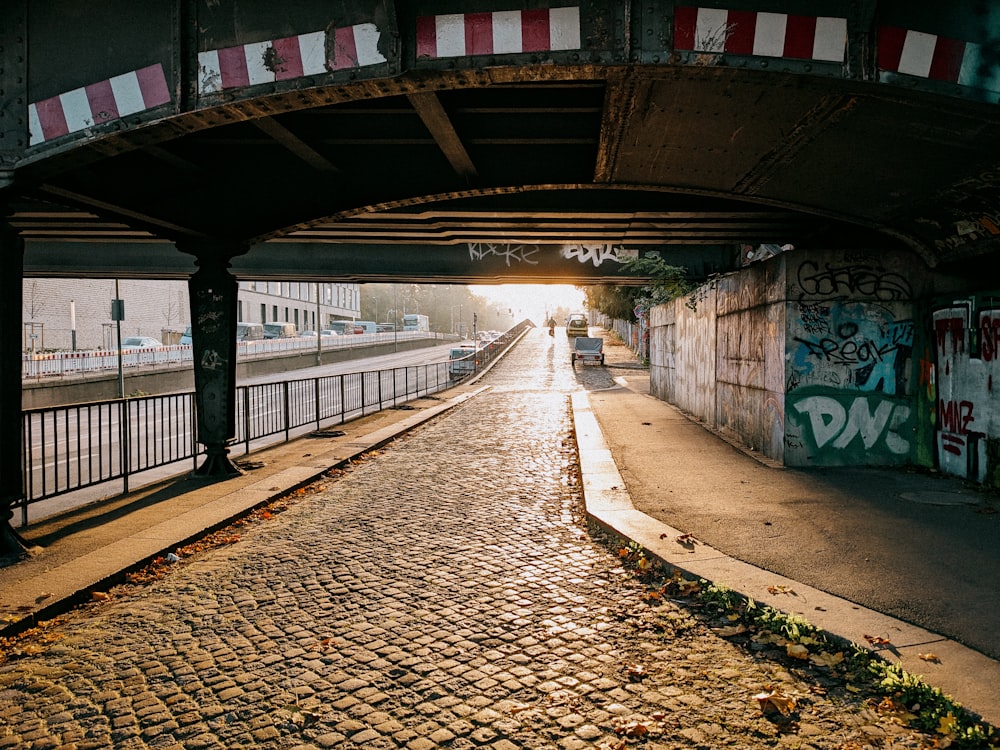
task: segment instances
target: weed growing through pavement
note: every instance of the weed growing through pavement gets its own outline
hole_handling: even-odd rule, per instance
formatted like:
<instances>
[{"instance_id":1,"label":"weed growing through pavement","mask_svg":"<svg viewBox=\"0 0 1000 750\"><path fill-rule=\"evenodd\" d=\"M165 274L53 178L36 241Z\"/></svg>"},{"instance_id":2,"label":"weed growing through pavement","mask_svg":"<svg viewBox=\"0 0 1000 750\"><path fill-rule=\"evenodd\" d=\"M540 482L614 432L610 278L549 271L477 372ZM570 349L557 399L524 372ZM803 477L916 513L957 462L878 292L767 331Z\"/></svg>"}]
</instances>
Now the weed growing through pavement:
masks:
<instances>
[{"instance_id":1,"label":"weed growing through pavement","mask_svg":"<svg viewBox=\"0 0 1000 750\"><path fill-rule=\"evenodd\" d=\"M983 750L1000 747L1000 730L982 721L939 689L928 685L921 677L906 672L900 664L888 661L872 649L840 639L823 631L803 618L757 602L722 585L699 579L688 579L679 571L657 559L636 543L595 530L595 535L617 554L624 568L646 587L643 598L650 603L669 597L709 624L718 636L750 647L783 649L790 665L808 666L840 681L845 691L867 701L874 710L902 724L928 734L935 748L953 748L957 750ZM780 702L787 697L771 693L756 696L763 710L773 709L784 713L789 707ZM885 639L871 638L873 647L891 645Z\"/></svg>"}]
</instances>

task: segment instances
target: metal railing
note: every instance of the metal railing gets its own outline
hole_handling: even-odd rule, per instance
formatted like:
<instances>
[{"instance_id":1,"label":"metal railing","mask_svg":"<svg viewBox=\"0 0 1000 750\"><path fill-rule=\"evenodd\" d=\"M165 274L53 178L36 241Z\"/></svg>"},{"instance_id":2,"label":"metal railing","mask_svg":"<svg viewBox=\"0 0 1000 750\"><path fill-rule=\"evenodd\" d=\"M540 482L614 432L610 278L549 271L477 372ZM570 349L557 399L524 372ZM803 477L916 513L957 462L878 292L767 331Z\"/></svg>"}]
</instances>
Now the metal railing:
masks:
<instances>
[{"instance_id":1,"label":"metal railing","mask_svg":"<svg viewBox=\"0 0 1000 750\"><path fill-rule=\"evenodd\" d=\"M21 526L27 526L27 507L33 503L114 480L123 481L122 495L128 492L130 476L189 459L195 469L200 451L196 433L197 418L195 392L147 396L22 411L22 455L23 497L15 507L21 507ZM475 375L503 353L531 324L526 321L504 333L490 345L477 350L474 368L458 377L450 369L451 361L240 386L236 390L236 435L233 445L248 453L254 448L295 438L331 424L344 422L447 389Z\"/></svg>"},{"instance_id":2,"label":"metal railing","mask_svg":"<svg viewBox=\"0 0 1000 750\"><path fill-rule=\"evenodd\" d=\"M429 338L444 340L451 338L445 334L425 332L403 331L337 336L323 336L318 342L316 337L304 337L237 342L237 357L239 361L267 358L285 354L305 353L356 348L378 344ZM22 358L22 379L39 379L116 370L119 365L118 351L113 349L67 352L23 353ZM121 364L123 369L130 370L138 367L188 365L194 360L191 344L179 344L145 348L121 349Z\"/></svg>"}]
</instances>

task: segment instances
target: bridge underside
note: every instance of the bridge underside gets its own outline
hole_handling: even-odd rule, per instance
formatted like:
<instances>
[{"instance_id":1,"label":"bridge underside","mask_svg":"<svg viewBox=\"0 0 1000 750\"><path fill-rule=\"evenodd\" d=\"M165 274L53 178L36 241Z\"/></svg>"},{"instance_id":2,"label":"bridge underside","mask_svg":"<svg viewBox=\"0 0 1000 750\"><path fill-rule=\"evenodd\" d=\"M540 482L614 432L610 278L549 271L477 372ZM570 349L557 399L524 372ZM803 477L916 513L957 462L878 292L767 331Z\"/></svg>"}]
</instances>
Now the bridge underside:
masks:
<instances>
[{"instance_id":1,"label":"bridge underside","mask_svg":"<svg viewBox=\"0 0 1000 750\"><path fill-rule=\"evenodd\" d=\"M279 94L222 104L28 159L17 173L27 187L13 203L12 223L27 243L25 272L30 275L108 275L155 277L191 275L190 256L171 257L173 245L223 243L245 249L232 263L237 277L433 281L609 281L620 275L612 250L655 251L696 278L737 267L742 249L767 244L799 248L912 249L931 267L995 253L992 237L958 233L953 216L987 200L967 182L1000 133L1000 127L967 102L948 100L947 126L942 123L942 102L930 96L901 97L884 86L777 72L688 67L527 68L434 72Z\"/></svg>"},{"instance_id":2,"label":"bridge underside","mask_svg":"<svg viewBox=\"0 0 1000 750\"><path fill-rule=\"evenodd\" d=\"M188 278L194 329L199 440L207 446L209 473L227 474L226 445L232 434L236 279L395 281L637 283L622 270L624 260L654 253L698 280L737 267L761 249L846 250L875 262L882 251L905 249L924 265L983 281L1000 252L1000 169L994 149L1000 138L1000 63L993 0L928 4L897 0L842 2L731 0L702 8L664 0L528 0L522 3L442 0L273 3L268 0L193 0L163 3L4 0L0 13L0 248L4 263L0 358L20 357L18 314L23 276ZM0 399L4 445L18 444L18 385L5 367ZM21 491L19 451L0 451L0 501L15 501Z\"/></svg>"}]
</instances>

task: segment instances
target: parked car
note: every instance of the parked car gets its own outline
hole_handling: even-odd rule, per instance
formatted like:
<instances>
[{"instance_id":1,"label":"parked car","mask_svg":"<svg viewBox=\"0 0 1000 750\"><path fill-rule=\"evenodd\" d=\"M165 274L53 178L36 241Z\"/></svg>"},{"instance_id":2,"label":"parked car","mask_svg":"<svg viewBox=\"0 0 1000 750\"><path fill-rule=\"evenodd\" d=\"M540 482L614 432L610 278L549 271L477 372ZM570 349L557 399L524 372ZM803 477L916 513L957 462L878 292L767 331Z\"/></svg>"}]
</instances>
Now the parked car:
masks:
<instances>
[{"instance_id":1,"label":"parked car","mask_svg":"<svg viewBox=\"0 0 1000 750\"><path fill-rule=\"evenodd\" d=\"M261 340L265 337L263 324L253 323L237 322L236 341L252 341Z\"/></svg>"},{"instance_id":2,"label":"parked car","mask_svg":"<svg viewBox=\"0 0 1000 750\"><path fill-rule=\"evenodd\" d=\"M142 336L136 336L123 338L121 343L122 349L151 348L163 346L161 342L155 338Z\"/></svg>"},{"instance_id":3,"label":"parked car","mask_svg":"<svg viewBox=\"0 0 1000 750\"><path fill-rule=\"evenodd\" d=\"M569 315L566 321L566 333L567 337L588 336L589 330L589 323L586 315L582 313L574 313Z\"/></svg>"},{"instance_id":4,"label":"parked car","mask_svg":"<svg viewBox=\"0 0 1000 750\"><path fill-rule=\"evenodd\" d=\"M449 353L449 376L453 379L459 379L475 372L478 364L478 350L475 344L463 344L451 349Z\"/></svg>"},{"instance_id":5,"label":"parked car","mask_svg":"<svg viewBox=\"0 0 1000 750\"><path fill-rule=\"evenodd\" d=\"M295 325L291 323L282 323L272 322L272 323L263 323L264 339L289 338L296 338L298 335Z\"/></svg>"},{"instance_id":6,"label":"parked car","mask_svg":"<svg viewBox=\"0 0 1000 750\"><path fill-rule=\"evenodd\" d=\"M321 336L338 336L342 334L336 330L330 329L324 329L320 331Z\"/></svg>"},{"instance_id":7,"label":"parked car","mask_svg":"<svg viewBox=\"0 0 1000 750\"><path fill-rule=\"evenodd\" d=\"M237 322L236 341L252 341L261 340L265 337L263 325L257 323ZM182 345L192 345L192 327L188 326L182 335L179 342Z\"/></svg>"},{"instance_id":8,"label":"parked car","mask_svg":"<svg viewBox=\"0 0 1000 750\"><path fill-rule=\"evenodd\" d=\"M359 333L363 333L366 331L359 326L354 325L354 321L350 320L331 320L329 330L334 331L339 334L344 335Z\"/></svg>"},{"instance_id":9,"label":"parked car","mask_svg":"<svg viewBox=\"0 0 1000 750\"><path fill-rule=\"evenodd\" d=\"M318 335L316 331L312 330L304 330L299 333L299 337L307 337L316 338Z\"/></svg>"}]
</instances>

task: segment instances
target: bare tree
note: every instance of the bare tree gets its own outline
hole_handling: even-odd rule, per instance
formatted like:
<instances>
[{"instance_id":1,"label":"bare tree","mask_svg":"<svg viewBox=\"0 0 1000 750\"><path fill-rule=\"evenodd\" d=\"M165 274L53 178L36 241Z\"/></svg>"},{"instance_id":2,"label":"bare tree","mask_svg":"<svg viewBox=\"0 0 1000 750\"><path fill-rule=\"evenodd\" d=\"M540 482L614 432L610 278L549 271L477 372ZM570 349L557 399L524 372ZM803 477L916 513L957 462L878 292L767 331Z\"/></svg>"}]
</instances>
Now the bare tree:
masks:
<instances>
[{"instance_id":1,"label":"bare tree","mask_svg":"<svg viewBox=\"0 0 1000 750\"><path fill-rule=\"evenodd\" d=\"M47 301L43 292L39 289L37 280L32 280L31 284L25 292L24 297L24 309L26 316L29 320L35 320L45 311Z\"/></svg>"}]
</instances>

